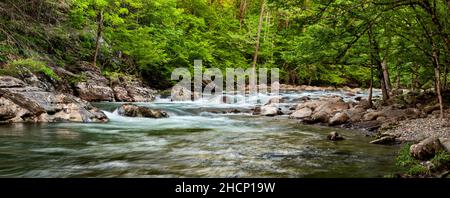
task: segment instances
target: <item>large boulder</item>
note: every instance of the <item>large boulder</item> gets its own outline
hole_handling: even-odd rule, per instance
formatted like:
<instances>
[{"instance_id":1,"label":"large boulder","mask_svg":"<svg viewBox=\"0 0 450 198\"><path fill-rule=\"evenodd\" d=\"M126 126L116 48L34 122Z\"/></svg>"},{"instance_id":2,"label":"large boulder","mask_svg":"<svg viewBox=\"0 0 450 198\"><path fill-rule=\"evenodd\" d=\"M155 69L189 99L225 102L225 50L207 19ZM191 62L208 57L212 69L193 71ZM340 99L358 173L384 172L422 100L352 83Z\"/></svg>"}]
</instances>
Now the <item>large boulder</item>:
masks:
<instances>
[{"instance_id":1,"label":"large boulder","mask_svg":"<svg viewBox=\"0 0 450 198\"><path fill-rule=\"evenodd\" d=\"M105 85L98 84L95 82L89 81L91 82L80 82L75 85L77 95L82 99L90 102L99 101L114 101L114 94L113 90L109 87Z\"/></svg>"},{"instance_id":2,"label":"large boulder","mask_svg":"<svg viewBox=\"0 0 450 198\"><path fill-rule=\"evenodd\" d=\"M349 115L350 119L349 121L353 123L360 122L363 116L366 112L366 110L362 108L355 107L353 108L352 108L346 111L347 114Z\"/></svg>"},{"instance_id":3,"label":"large boulder","mask_svg":"<svg viewBox=\"0 0 450 198\"><path fill-rule=\"evenodd\" d=\"M118 114L123 116L132 117L137 117L156 118L166 118L170 116L165 112L164 111L151 109L146 107L138 106L131 104L124 104L118 108Z\"/></svg>"},{"instance_id":4,"label":"large boulder","mask_svg":"<svg viewBox=\"0 0 450 198\"><path fill-rule=\"evenodd\" d=\"M113 89L114 94L116 102L133 102L133 100L128 94L128 90L127 92L126 88L119 86L115 86Z\"/></svg>"},{"instance_id":5,"label":"large boulder","mask_svg":"<svg viewBox=\"0 0 450 198\"><path fill-rule=\"evenodd\" d=\"M297 110L290 115L289 117L295 119L301 119L306 118L311 116L313 111L309 108L305 107L306 108L303 108L299 110Z\"/></svg>"},{"instance_id":6,"label":"large boulder","mask_svg":"<svg viewBox=\"0 0 450 198\"><path fill-rule=\"evenodd\" d=\"M347 123L350 119L350 118L347 113L343 112L340 112L336 114L330 119L329 123L331 126L343 124Z\"/></svg>"},{"instance_id":7,"label":"large boulder","mask_svg":"<svg viewBox=\"0 0 450 198\"><path fill-rule=\"evenodd\" d=\"M118 84L113 86L113 90L115 98L116 101L123 102L149 102L154 101L157 91L150 88L146 86L143 82L139 80L135 80L131 81L121 80Z\"/></svg>"},{"instance_id":8,"label":"large boulder","mask_svg":"<svg viewBox=\"0 0 450 198\"><path fill-rule=\"evenodd\" d=\"M9 76L0 76L0 88L11 88L24 87L25 85L26 84L22 81L16 78Z\"/></svg>"},{"instance_id":9,"label":"large boulder","mask_svg":"<svg viewBox=\"0 0 450 198\"><path fill-rule=\"evenodd\" d=\"M311 117L312 121L318 123L316 122L328 123L331 116L337 112L341 112L345 110L349 109L349 104L346 103L340 100L336 101L329 101L324 103L315 109Z\"/></svg>"},{"instance_id":10,"label":"large boulder","mask_svg":"<svg viewBox=\"0 0 450 198\"><path fill-rule=\"evenodd\" d=\"M273 116L280 115L281 113L280 109L275 105L273 104L269 105L265 105L261 107L261 112L260 114L264 116Z\"/></svg>"},{"instance_id":11,"label":"large boulder","mask_svg":"<svg viewBox=\"0 0 450 198\"><path fill-rule=\"evenodd\" d=\"M106 122L108 119L105 114L98 109L92 106L88 103L76 97L66 94L57 94L53 92L49 92L41 88L28 86L24 83L19 83L22 87L4 88L0 89L0 122L4 123L19 122ZM15 81L19 82L20 80L16 79Z\"/></svg>"},{"instance_id":12,"label":"large boulder","mask_svg":"<svg viewBox=\"0 0 450 198\"><path fill-rule=\"evenodd\" d=\"M190 101L196 98L200 98L201 97L200 93L191 91L191 90L181 86L177 85L171 89L171 100L174 101Z\"/></svg>"},{"instance_id":13,"label":"large boulder","mask_svg":"<svg viewBox=\"0 0 450 198\"><path fill-rule=\"evenodd\" d=\"M138 80L134 80L129 82L128 82L125 87L127 91L130 98L135 102L150 102L154 100L157 93L157 91L146 86L142 81Z\"/></svg>"},{"instance_id":14,"label":"large boulder","mask_svg":"<svg viewBox=\"0 0 450 198\"><path fill-rule=\"evenodd\" d=\"M325 103L325 101L315 100L313 101L309 101L301 103L297 105L296 110L299 110L304 108L308 108L312 110L316 109L316 108Z\"/></svg>"},{"instance_id":15,"label":"large boulder","mask_svg":"<svg viewBox=\"0 0 450 198\"><path fill-rule=\"evenodd\" d=\"M104 77L101 73L100 69L87 62L79 62L75 67L67 68L75 73L80 73L80 80L74 82L75 94L77 96L84 100L91 102L94 101L114 101L114 93L112 89L109 85L109 80Z\"/></svg>"},{"instance_id":16,"label":"large boulder","mask_svg":"<svg viewBox=\"0 0 450 198\"><path fill-rule=\"evenodd\" d=\"M441 144L445 151L446 150L450 155L450 138L439 138L439 140Z\"/></svg>"},{"instance_id":17,"label":"large boulder","mask_svg":"<svg viewBox=\"0 0 450 198\"><path fill-rule=\"evenodd\" d=\"M433 157L439 151L444 149L441 144L439 138L435 137L430 137L426 139L421 141L420 143L412 145L410 148L410 154L415 158L421 160L427 160Z\"/></svg>"}]
</instances>

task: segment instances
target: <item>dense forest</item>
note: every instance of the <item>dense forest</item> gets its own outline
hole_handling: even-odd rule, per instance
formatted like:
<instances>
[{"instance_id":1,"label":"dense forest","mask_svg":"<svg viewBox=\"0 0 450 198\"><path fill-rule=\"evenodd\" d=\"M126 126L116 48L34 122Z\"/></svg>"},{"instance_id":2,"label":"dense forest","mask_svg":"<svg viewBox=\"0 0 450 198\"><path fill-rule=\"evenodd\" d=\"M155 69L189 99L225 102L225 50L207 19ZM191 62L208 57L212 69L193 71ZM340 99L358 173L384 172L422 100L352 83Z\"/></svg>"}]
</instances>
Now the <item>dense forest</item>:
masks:
<instances>
[{"instance_id":1,"label":"dense forest","mask_svg":"<svg viewBox=\"0 0 450 198\"><path fill-rule=\"evenodd\" d=\"M438 101L442 103L441 91L447 89L450 63L450 0L235 0L1 0L0 5L0 64L3 73L15 73L19 65L32 65L34 69L58 79L48 68L74 65L81 61L91 62L93 67L99 67L105 76L133 75L142 77L151 87L166 88L173 84L170 80L170 73L177 67L193 67L194 59L202 59L204 66L224 69L228 67L255 67L280 68L282 83L293 84L376 87L383 91L383 100L387 100L399 88L424 89L436 88Z\"/></svg>"}]
</instances>

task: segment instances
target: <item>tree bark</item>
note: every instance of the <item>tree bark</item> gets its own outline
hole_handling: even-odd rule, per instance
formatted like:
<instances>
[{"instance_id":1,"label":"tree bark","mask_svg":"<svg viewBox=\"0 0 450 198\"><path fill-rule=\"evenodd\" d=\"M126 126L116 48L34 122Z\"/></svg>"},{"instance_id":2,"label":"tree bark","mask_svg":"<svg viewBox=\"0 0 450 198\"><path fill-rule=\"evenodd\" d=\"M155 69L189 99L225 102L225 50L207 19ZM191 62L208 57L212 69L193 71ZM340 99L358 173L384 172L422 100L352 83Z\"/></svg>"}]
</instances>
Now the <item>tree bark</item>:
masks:
<instances>
[{"instance_id":1,"label":"tree bark","mask_svg":"<svg viewBox=\"0 0 450 198\"><path fill-rule=\"evenodd\" d=\"M373 93L373 67L372 65L370 66L371 76L369 90L369 94L368 98L369 106L372 107L373 105L372 101Z\"/></svg>"},{"instance_id":2,"label":"tree bark","mask_svg":"<svg viewBox=\"0 0 450 198\"><path fill-rule=\"evenodd\" d=\"M388 101L390 97L389 96L388 91L386 87L386 82L384 78L383 68L382 63L380 57L380 50L377 42L376 41L372 32L372 27L369 27L368 31L369 41L372 50L371 54L371 58L372 64L376 66L377 68L378 78L380 82L382 92L382 96L383 102L387 102L387 99Z\"/></svg>"},{"instance_id":3,"label":"tree bark","mask_svg":"<svg viewBox=\"0 0 450 198\"><path fill-rule=\"evenodd\" d=\"M400 64L397 64L397 69L396 84L396 89L399 90L401 85L401 68Z\"/></svg>"},{"instance_id":4,"label":"tree bark","mask_svg":"<svg viewBox=\"0 0 450 198\"><path fill-rule=\"evenodd\" d=\"M253 60L252 68L255 69L256 69L256 67L258 56L260 45L260 40L262 27L263 23L265 4L265 0L261 0L261 7L258 26L257 36L255 44L255 50Z\"/></svg>"},{"instance_id":5,"label":"tree bark","mask_svg":"<svg viewBox=\"0 0 450 198\"><path fill-rule=\"evenodd\" d=\"M246 0L241 0L240 2L239 11L239 16L240 26L241 30L244 24L245 14L246 14L247 2Z\"/></svg>"},{"instance_id":6,"label":"tree bark","mask_svg":"<svg viewBox=\"0 0 450 198\"><path fill-rule=\"evenodd\" d=\"M100 40L102 36L103 26L103 11L100 11L97 17L97 22L98 24L96 40L95 46L95 50L93 59L93 63L94 67L96 67L98 54L99 53L100 45Z\"/></svg>"},{"instance_id":7,"label":"tree bark","mask_svg":"<svg viewBox=\"0 0 450 198\"><path fill-rule=\"evenodd\" d=\"M392 90L390 78L389 71L387 63L386 58L382 61L381 66L382 64L383 75L385 82L386 88L388 93L390 93Z\"/></svg>"},{"instance_id":8,"label":"tree bark","mask_svg":"<svg viewBox=\"0 0 450 198\"><path fill-rule=\"evenodd\" d=\"M437 97L440 109L440 118L443 118L444 116L444 111L443 100L441 92L442 87L441 84L441 73L440 69L439 56L440 52L435 43L432 43L433 53L433 59L435 78L435 90Z\"/></svg>"}]
</instances>

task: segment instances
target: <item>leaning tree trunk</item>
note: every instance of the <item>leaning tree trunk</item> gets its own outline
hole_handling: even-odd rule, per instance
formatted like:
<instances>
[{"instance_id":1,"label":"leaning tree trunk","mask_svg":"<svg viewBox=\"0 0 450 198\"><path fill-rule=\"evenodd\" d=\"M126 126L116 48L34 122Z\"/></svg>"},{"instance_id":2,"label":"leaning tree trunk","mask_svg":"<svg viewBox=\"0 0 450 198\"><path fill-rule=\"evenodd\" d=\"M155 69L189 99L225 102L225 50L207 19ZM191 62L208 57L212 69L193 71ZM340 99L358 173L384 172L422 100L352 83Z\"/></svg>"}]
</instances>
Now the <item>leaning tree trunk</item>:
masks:
<instances>
[{"instance_id":1,"label":"leaning tree trunk","mask_svg":"<svg viewBox=\"0 0 450 198\"><path fill-rule=\"evenodd\" d=\"M256 67L258 56L260 45L260 40L262 27L263 23L265 2L264 0L261 0L261 6L259 20L258 27L257 36L255 44L255 50L253 60L252 68L255 69L256 69Z\"/></svg>"},{"instance_id":2,"label":"leaning tree trunk","mask_svg":"<svg viewBox=\"0 0 450 198\"><path fill-rule=\"evenodd\" d=\"M99 53L100 45L100 40L102 36L103 26L103 11L100 11L97 17L98 26L97 31L96 41L95 46L95 50L93 59L93 63L94 67L96 67L98 54Z\"/></svg>"}]
</instances>

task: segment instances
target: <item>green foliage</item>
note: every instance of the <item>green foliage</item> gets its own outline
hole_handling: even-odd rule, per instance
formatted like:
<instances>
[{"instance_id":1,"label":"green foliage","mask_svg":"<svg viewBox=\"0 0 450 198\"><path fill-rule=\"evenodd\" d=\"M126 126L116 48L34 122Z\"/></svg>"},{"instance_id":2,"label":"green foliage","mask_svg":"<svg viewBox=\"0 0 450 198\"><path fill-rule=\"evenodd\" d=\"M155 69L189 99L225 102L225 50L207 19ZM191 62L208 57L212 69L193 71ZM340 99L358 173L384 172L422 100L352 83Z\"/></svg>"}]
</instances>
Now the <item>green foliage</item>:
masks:
<instances>
[{"instance_id":1,"label":"green foliage","mask_svg":"<svg viewBox=\"0 0 450 198\"><path fill-rule=\"evenodd\" d=\"M434 157L430 161L430 167L428 168L422 164L419 160L416 159L411 156L409 150L412 144L405 144L399 152L398 156L396 160L396 165L400 168L404 170L406 174L414 176L423 175L429 175L433 173L436 173L450 169L450 155L445 151L440 151L436 153Z\"/></svg>"},{"instance_id":2,"label":"green foliage","mask_svg":"<svg viewBox=\"0 0 450 198\"><path fill-rule=\"evenodd\" d=\"M396 165L400 167L411 167L417 165L419 165L420 161L417 160L410 155L410 148L412 144L408 143L406 143L400 150L398 156L396 160Z\"/></svg>"},{"instance_id":3,"label":"green foliage","mask_svg":"<svg viewBox=\"0 0 450 198\"><path fill-rule=\"evenodd\" d=\"M71 77L68 80L69 84L74 85L81 82L85 82L87 79L87 77L85 73L82 73L82 74Z\"/></svg>"},{"instance_id":4,"label":"green foliage","mask_svg":"<svg viewBox=\"0 0 450 198\"><path fill-rule=\"evenodd\" d=\"M175 68L184 67L192 69L194 59L202 59L205 67L228 68L247 68L252 64L259 21L261 1L249 0L223 0L219 1L193 0L45 0L39 5L22 0L4 0L6 9L0 9L0 61L5 62L11 59L48 56L50 62L60 65L73 65L80 61L93 61L98 26L103 27L100 51L98 62L104 72L117 72L129 75L140 75L153 86L164 88L171 85L170 74ZM280 67L282 83L290 83L320 85L343 85L368 87L371 79L371 68L373 68L374 86L379 86L377 61L385 63L391 75L390 79L395 82L398 75L400 87L409 87L432 88L434 82L433 57L433 46L439 55L438 60L443 71L450 67L448 60L450 53L447 48L450 31L449 9L444 1L423 0L423 4L412 2L416 6L396 5L394 1L380 0L363 1L353 0L327 1L265 0L265 5L257 67ZM426 2L432 9L427 11ZM100 25L100 15L104 19ZM368 35L369 29L373 36Z\"/></svg>"},{"instance_id":5,"label":"green foliage","mask_svg":"<svg viewBox=\"0 0 450 198\"><path fill-rule=\"evenodd\" d=\"M435 155L430 161L434 166L433 165L433 170L435 171L439 171L446 170L450 169L450 155L445 151L440 151L435 154Z\"/></svg>"},{"instance_id":6,"label":"green foliage","mask_svg":"<svg viewBox=\"0 0 450 198\"><path fill-rule=\"evenodd\" d=\"M11 62L6 65L5 67L0 70L0 74L3 75L7 75L19 77L30 72L33 73L41 73L52 79L56 80L60 80L60 78L52 69L47 66L46 66L45 62L39 61L32 59L20 59Z\"/></svg>"},{"instance_id":7,"label":"green foliage","mask_svg":"<svg viewBox=\"0 0 450 198\"><path fill-rule=\"evenodd\" d=\"M420 163L420 161L414 158L410 155L410 148L412 144L406 143L401 149L396 160L396 165L400 168L404 170L406 174L415 176L417 175L421 175L429 173L429 170L424 166Z\"/></svg>"}]
</instances>

